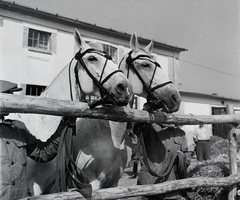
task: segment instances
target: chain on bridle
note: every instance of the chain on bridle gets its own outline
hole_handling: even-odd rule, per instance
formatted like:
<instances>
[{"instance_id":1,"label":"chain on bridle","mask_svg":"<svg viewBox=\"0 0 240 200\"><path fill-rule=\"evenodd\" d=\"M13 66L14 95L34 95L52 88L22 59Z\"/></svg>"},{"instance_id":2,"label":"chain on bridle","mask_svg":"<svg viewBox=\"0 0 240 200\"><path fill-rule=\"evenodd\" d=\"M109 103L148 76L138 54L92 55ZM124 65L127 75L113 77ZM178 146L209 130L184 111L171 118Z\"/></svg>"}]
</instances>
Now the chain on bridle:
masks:
<instances>
[{"instance_id":1,"label":"chain on bridle","mask_svg":"<svg viewBox=\"0 0 240 200\"><path fill-rule=\"evenodd\" d=\"M75 58L76 60L80 62L80 63L94 83L98 88L100 92L101 98L89 104L90 108L92 108L102 104L108 104L121 105L121 104L114 94L108 90L103 86L113 75L119 72L124 73L119 69L118 69L109 74L105 79L103 79L103 75L108 61L113 59L112 58L112 57L105 52L103 51L91 48L92 49L88 49L82 53L81 54L81 49L76 53ZM83 56L88 53L95 53L106 58L105 64L104 64L99 81L93 76L85 64L83 60ZM80 88L80 82L78 76L78 69L76 65L74 72L75 70L76 81Z\"/></svg>"},{"instance_id":2,"label":"chain on bridle","mask_svg":"<svg viewBox=\"0 0 240 200\"><path fill-rule=\"evenodd\" d=\"M173 83L172 81L168 81L164 83L152 87L152 83L157 69L158 67L161 68L160 64L155 61L153 61L150 55L147 55L141 54L134 58L131 57L131 55L133 51L130 51L126 60L126 62L128 65L128 69L127 78L129 77L129 73L130 67L142 83L144 88L147 92L148 93L147 98L147 103L149 107L148 111L152 111L158 109L162 107L164 103L163 100L159 99L154 93L155 90L157 89ZM135 66L134 61L138 60L138 59L142 60L146 60L146 59L143 58L149 58L147 59L148 61L152 62L155 66L153 74L149 84L148 86L139 73Z\"/></svg>"}]
</instances>

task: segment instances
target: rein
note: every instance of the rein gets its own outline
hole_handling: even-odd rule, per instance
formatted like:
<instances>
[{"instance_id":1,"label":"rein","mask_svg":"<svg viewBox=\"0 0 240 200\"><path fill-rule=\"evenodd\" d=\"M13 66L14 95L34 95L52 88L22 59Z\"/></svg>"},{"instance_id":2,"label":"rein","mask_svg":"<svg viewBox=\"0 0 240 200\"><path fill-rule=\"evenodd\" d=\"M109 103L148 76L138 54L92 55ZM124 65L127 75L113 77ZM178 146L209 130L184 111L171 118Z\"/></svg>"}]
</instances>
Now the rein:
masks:
<instances>
[{"instance_id":1,"label":"rein","mask_svg":"<svg viewBox=\"0 0 240 200\"><path fill-rule=\"evenodd\" d=\"M115 96L113 93L106 89L103 85L115 74L120 72L123 73L120 69L118 69L109 74L106 78L102 80L103 76L108 60L112 60L112 57L105 52L100 50L94 49L88 49L82 53L80 49L79 52L76 53L75 58L76 60L80 62L80 63L94 83L99 89L101 97L102 98L96 101L95 101L89 105L91 109L92 108L95 107L101 104L106 104L111 103L115 105L120 105L119 101ZM85 64L83 60L83 56L88 53L96 53L106 58L106 59L99 81L93 76ZM75 74L77 82L80 88L80 84L78 76L77 77L78 72L78 68L76 66L75 69Z\"/></svg>"},{"instance_id":2,"label":"rein","mask_svg":"<svg viewBox=\"0 0 240 200\"><path fill-rule=\"evenodd\" d=\"M160 64L154 61L152 61L151 56L147 55L138 55L137 57L133 58L132 59L131 55L133 51L130 51L126 60L126 63L129 65L127 77L129 77L129 72L130 68L132 69L142 83L144 88L147 92L148 93L147 98L147 102L150 106L151 109L149 110L155 110L158 105L162 102L153 92L157 89L173 83L172 81L168 81L164 83L158 85L154 87L151 87L156 71L158 67L161 68ZM155 66L153 74L151 79L149 85L147 85L139 73L135 66L134 61L138 60L138 59L142 60L146 60L146 59L143 58L148 58L147 60L148 60L154 64Z\"/></svg>"}]
</instances>

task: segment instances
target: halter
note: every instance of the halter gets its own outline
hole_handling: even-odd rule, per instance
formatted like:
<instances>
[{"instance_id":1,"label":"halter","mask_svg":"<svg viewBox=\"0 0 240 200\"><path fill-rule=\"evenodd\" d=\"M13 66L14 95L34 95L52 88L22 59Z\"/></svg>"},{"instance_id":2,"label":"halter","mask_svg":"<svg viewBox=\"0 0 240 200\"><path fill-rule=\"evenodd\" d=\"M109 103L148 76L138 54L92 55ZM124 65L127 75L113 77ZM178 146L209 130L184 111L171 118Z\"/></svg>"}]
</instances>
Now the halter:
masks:
<instances>
[{"instance_id":1,"label":"halter","mask_svg":"<svg viewBox=\"0 0 240 200\"><path fill-rule=\"evenodd\" d=\"M80 62L80 63L94 83L98 88L100 92L101 97L102 98L93 102L89 105L91 109L92 108L95 107L101 104L108 104L108 103L116 105L121 105L121 104L114 94L112 93L103 86L105 82L106 82L115 74L119 72L123 73L120 69L116 70L109 74L106 78L102 80L103 76L108 60L112 60L112 57L105 52L100 50L94 49L88 49L82 53L81 54L81 49L76 53L75 58L76 60ZM106 58L106 59L99 81L94 77L88 69L83 60L83 56L88 53L96 53ZM75 67L75 74L77 83L79 86L80 88L80 84L78 76L78 69L79 68Z\"/></svg>"},{"instance_id":2,"label":"halter","mask_svg":"<svg viewBox=\"0 0 240 200\"><path fill-rule=\"evenodd\" d=\"M129 74L130 68L134 71L139 79L142 83L144 88L147 92L148 93L147 98L147 103L150 107L149 111L154 111L152 110L158 109L162 106L163 102L163 100L160 100L153 92L157 89L165 86L174 82L170 81L168 81L151 88L152 84L157 68L157 67L161 68L160 64L152 60L151 56L147 55L141 54L134 58L131 57L131 55L133 51L130 51L126 60L126 62L128 65L128 72L127 77L129 77ZM148 61L152 62L155 66L153 74L151 79L149 85L147 85L137 70L134 63L137 59L144 60L146 60L146 59L143 58L149 58L147 59Z\"/></svg>"}]
</instances>

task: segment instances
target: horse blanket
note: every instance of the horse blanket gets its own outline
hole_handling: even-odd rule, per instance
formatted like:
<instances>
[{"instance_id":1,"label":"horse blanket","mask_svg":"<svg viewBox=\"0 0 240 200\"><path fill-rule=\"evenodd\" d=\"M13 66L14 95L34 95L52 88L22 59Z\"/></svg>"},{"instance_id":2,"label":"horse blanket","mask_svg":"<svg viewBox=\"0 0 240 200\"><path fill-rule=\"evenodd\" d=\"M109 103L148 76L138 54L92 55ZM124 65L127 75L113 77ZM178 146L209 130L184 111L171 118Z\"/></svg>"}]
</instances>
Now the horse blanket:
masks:
<instances>
[{"instance_id":1,"label":"horse blanket","mask_svg":"<svg viewBox=\"0 0 240 200\"><path fill-rule=\"evenodd\" d=\"M184 131L178 127L162 127L157 124L147 123L137 123L134 127L134 132L138 137L138 143L140 151L140 155L141 169L138 175L138 184L140 185L160 183L165 181L186 178L187 176L187 168L190 163L190 156L188 155L187 140ZM169 199L175 199L180 196L178 191L159 196L160 198ZM158 197L149 197L149 199L154 199Z\"/></svg>"}]
</instances>

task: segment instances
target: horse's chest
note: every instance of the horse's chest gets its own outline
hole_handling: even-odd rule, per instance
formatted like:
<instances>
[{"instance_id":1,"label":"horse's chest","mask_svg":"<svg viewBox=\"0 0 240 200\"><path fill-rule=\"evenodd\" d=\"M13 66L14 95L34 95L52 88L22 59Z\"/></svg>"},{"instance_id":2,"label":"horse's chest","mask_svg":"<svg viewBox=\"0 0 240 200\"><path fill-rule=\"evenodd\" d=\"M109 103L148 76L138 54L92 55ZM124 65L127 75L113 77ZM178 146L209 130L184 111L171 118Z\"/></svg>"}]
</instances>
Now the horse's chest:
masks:
<instances>
[{"instance_id":1,"label":"horse's chest","mask_svg":"<svg viewBox=\"0 0 240 200\"><path fill-rule=\"evenodd\" d=\"M125 151L125 144L121 143L122 137L124 133L126 125L124 123L112 122L104 120L86 119L77 121L77 134L74 140L74 157L78 160L78 164L83 168L106 168L106 172L114 163L118 163L122 162L124 153L121 151Z\"/></svg>"}]
</instances>

